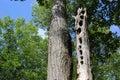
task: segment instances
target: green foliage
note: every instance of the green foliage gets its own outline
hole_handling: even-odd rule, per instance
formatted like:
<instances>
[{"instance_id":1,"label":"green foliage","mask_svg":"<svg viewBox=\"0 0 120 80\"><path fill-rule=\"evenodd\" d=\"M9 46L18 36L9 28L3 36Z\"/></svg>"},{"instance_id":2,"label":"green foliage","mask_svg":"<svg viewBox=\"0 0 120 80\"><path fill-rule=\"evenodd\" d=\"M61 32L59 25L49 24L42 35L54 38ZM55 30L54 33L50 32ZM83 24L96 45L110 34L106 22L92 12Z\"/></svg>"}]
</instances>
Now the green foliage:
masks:
<instances>
[{"instance_id":1,"label":"green foliage","mask_svg":"<svg viewBox=\"0 0 120 80\"><path fill-rule=\"evenodd\" d=\"M119 61L120 63L120 56L119 58L120 54L117 50L116 52L112 53L111 52L108 54L112 55L108 57L110 58L105 58L107 59L103 62L99 61L99 58L95 57L92 57L95 59L92 61L94 64L95 65L96 63L97 66L93 66L93 71L94 69L93 75L94 73L94 79L96 80L100 79L101 80L111 80L111 79L115 80L119 80L120 79L119 75L120 76L119 72L120 74L120 72L118 68L120 68Z\"/></svg>"},{"instance_id":2,"label":"green foliage","mask_svg":"<svg viewBox=\"0 0 120 80\"><path fill-rule=\"evenodd\" d=\"M77 76L76 72L77 74L77 60L75 56L73 56L72 60L73 58L73 65L74 63L73 67L73 71L72 80L76 80Z\"/></svg>"},{"instance_id":3,"label":"green foliage","mask_svg":"<svg viewBox=\"0 0 120 80\"><path fill-rule=\"evenodd\" d=\"M37 1L39 5L39 6L43 6L47 8L50 8L51 3L52 5L53 0L37 0Z\"/></svg>"},{"instance_id":4,"label":"green foliage","mask_svg":"<svg viewBox=\"0 0 120 80\"><path fill-rule=\"evenodd\" d=\"M46 71L47 63L47 46L48 40L46 39L42 39L42 37L38 36L37 29L38 31L38 28L30 23L25 24L25 20L23 19L18 19L15 21L11 19L9 18L11 17L6 17L2 20L0 20L0 32L1 30L0 37L0 80L44 80L46 79L46 75L47 69Z\"/></svg>"},{"instance_id":5,"label":"green foliage","mask_svg":"<svg viewBox=\"0 0 120 80\"><path fill-rule=\"evenodd\" d=\"M50 24L50 15L49 17L50 13L50 9L48 8L47 10L46 8L42 6L36 5L37 6L33 6L33 13L32 13L34 17L34 21L36 25L41 27L43 29L49 28L48 27ZM37 23L40 22L42 24Z\"/></svg>"},{"instance_id":6,"label":"green foliage","mask_svg":"<svg viewBox=\"0 0 120 80\"><path fill-rule=\"evenodd\" d=\"M114 62L117 62L114 60L115 61L111 61L113 56L117 59L120 60L120 58L114 56L116 52L119 48L120 44L120 37L118 37L114 34L112 33L108 27L101 27L97 25L95 26L91 24L90 23L89 29L90 35L89 33L90 38L91 58L92 62L92 66L94 77L95 80L98 80L98 78L101 80L112 80L110 79L115 77L115 74L112 73L115 71L115 68L110 66L114 65ZM117 67L120 67L118 64ZM119 74L119 73L120 72L116 73ZM117 53L119 54L118 51ZM114 79L116 80L116 78ZM111 75L112 74L114 75Z\"/></svg>"},{"instance_id":7,"label":"green foliage","mask_svg":"<svg viewBox=\"0 0 120 80\"><path fill-rule=\"evenodd\" d=\"M32 14L34 18L33 17L34 23L36 23L37 26L41 26L39 27L43 29L48 29L48 28L50 24L50 13L51 9L50 11L52 4L52 0L37 0L39 4L40 5L35 5L37 4L33 5L33 10Z\"/></svg>"}]
</instances>

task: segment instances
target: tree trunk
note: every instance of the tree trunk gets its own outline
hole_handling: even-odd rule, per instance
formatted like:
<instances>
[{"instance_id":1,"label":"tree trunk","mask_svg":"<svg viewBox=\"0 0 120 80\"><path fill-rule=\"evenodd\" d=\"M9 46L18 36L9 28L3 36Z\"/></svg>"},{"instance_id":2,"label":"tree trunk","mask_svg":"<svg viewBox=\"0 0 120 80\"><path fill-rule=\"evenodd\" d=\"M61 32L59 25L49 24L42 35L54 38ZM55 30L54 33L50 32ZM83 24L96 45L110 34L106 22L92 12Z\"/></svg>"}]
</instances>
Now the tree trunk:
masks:
<instances>
[{"instance_id":1,"label":"tree trunk","mask_svg":"<svg viewBox=\"0 0 120 80\"><path fill-rule=\"evenodd\" d=\"M86 12L86 8L82 9L84 8L79 8L77 12L77 16L73 16L75 19L75 25L76 39L77 44L76 42L77 59L78 63L77 64L77 76L78 74L77 79L78 80L92 80L92 76L90 64L90 57L89 42L88 35L87 26L87 22L86 18L87 18Z\"/></svg>"},{"instance_id":2,"label":"tree trunk","mask_svg":"<svg viewBox=\"0 0 120 80\"><path fill-rule=\"evenodd\" d=\"M72 73L71 75L72 69L72 56L71 41L67 26L66 17L66 0L54 0L54 2L51 12L52 16L51 14L51 25L49 31L49 37L48 54L48 73L47 80L71 80L72 78L71 79Z\"/></svg>"}]
</instances>

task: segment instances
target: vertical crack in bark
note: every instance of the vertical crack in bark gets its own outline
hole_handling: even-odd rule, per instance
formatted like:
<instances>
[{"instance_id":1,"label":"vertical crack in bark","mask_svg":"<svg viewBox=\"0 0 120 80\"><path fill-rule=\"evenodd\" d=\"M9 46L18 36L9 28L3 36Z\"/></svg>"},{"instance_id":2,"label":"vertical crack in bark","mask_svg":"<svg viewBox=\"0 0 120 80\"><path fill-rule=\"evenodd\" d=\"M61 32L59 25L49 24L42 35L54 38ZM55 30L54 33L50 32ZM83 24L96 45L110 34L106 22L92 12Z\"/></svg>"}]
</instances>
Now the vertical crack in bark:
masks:
<instances>
[{"instance_id":1,"label":"vertical crack in bark","mask_svg":"<svg viewBox=\"0 0 120 80\"><path fill-rule=\"evenodd\" d=\"M82 38L80 36L79 41L79 43L82 44Z\"/></svg>"}]
</instances>

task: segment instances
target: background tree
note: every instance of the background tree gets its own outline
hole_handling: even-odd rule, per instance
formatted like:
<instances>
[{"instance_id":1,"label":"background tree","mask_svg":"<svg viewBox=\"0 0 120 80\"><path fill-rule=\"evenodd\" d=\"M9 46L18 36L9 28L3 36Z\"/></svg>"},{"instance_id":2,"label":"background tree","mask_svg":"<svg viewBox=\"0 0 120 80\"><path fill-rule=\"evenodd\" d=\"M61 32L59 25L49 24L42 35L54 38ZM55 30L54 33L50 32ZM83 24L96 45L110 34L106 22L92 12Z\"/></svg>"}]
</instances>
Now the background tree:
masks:
<instances>
[{"instance_id":1,"label":"background tree","mask_svg":"<svg viewBox=\"0 0 120 80\"><path fill-rule=\"evenodd\" d=\"M4 19L0 19L0 80L45 80L47 75L46 74L47 70L46 69L47 63L47 47L48 39L43 39L38 35L37 31L37 27L31 24L32 23L26 23L25 25L25 20L23 19L18 19L15 21L9 17L5 17ZM46 59L46 60L42 60L45 59Z\"/></svg>"}]
</instances>

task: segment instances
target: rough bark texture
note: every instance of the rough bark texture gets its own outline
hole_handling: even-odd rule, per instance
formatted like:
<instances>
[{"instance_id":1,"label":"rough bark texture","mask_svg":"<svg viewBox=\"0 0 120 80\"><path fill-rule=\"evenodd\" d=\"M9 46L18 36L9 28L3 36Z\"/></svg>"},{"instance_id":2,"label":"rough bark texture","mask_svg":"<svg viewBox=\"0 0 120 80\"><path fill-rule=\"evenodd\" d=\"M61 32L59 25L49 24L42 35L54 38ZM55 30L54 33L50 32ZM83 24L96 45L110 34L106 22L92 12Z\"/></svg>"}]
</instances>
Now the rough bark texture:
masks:
<instances>
[{"instance_id":1,"label":"rough bark texture","mask_svg":"<svg viewBox=\"0 0 120 80\"><path fill-rule=\"evenodd\" d=\"M54 2L51 12L52 16L51 14L51 25L49 31L49 37L48 54L48 73L47 80L71 80L72 78L71 79L72 73L71 75L72 61L72 51L71 47L70 36L67 28L66 17L66 0L54 0Z\"/></svg>"},{"instance_id":2,"label":"rough bark texture","mask_svg":"<svg viewBox=\"0 0 120 80\"><path fill-rule=\"evenodd\" d=\"M87 19L86 21L87 17L86 12L86 8L82 9L84 8L79 8L77 12L77 16L73 16L75 19L75 25L76 39L76 44L77 58L78 63L77 64L77 73L78 77L77 75L77 80L92 80L92 76L90 64L90 57L89 42L88 36L87 25Z\"/></svg>"}]
</instances>

